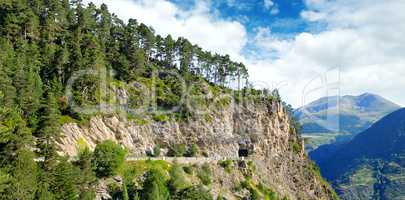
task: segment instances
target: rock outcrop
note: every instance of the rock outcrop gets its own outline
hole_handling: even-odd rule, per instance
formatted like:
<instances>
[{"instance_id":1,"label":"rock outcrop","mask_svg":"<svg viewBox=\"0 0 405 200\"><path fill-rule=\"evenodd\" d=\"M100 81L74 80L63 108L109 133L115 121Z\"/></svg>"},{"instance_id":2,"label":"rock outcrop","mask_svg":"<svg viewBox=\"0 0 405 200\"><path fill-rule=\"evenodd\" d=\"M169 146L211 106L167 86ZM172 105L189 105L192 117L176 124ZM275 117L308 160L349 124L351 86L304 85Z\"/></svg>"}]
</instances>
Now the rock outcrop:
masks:
<instances>
[{"instance_id":1,"label":"rock outcrop","mask_svg":"<svg viewBox=\"0 0 405 200\"><path fill-rule=\"evenodd\" d=\"M164 122L152 122L141 125L117 115L107 116L97 116L92 118L87 126L80 126L75 123L69 123L62 126L63 138L58 142L61 152L71 156L77 155L77 144L85 142L92 149L98 142L109 139L114 141L126 147L132 156L145 156L148 151L158 144L164 150L173 144L196 144L204 156L213 157L237 157L242 150L249 151L249 159L254 161L257 172L266 183L279 193L286 196L290 199L333 199L333 192L314 170L311 164L306 157L299 140L290 124L289 116L281 103L261 102L263 103L247 103L236 106L229 106L219 109L213 109L209 112L186 122L171 120Z\"/></svg>"}]
</instances>

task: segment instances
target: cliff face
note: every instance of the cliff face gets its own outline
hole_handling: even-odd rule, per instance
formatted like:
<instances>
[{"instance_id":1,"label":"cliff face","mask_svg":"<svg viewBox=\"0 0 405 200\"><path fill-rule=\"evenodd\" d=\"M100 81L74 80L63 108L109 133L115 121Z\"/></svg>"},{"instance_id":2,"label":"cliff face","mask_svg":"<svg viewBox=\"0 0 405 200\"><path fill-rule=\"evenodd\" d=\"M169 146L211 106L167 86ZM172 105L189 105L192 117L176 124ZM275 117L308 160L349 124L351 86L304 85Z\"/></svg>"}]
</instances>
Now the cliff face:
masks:
<instances>
[{"instance_id":1,"label":"cliff face","mask_svg":"<svg viewBox=\"0 0 405 200\"><path fill-rule=\"evenodd\" d=\"M74 123L62 125L63 138L58 142L61 151L71 156L77 155L77 143L86 142L90 148L94 148L98 142L109 139L121 144L127 148L132 156L143 156L158 143L164 153L171 144L197 144L204 156L214 157L237 158L240 150L249 152L249 159L253 161L256 167L256 172L260 178L280 194L287 196L291 199L333 199L332 192L313 169L307 158L297 137L291 129L287 113L280 103L265 103L248 103L243 106L230 106L220 109L214 109L209 113L186 122L179 122L171 119L165 122L152 122L141 125L135 123L117 115L92 118L87 126L82 127ZM220 186L228 181L213 180Z\"/></svg>"}]
</instances>

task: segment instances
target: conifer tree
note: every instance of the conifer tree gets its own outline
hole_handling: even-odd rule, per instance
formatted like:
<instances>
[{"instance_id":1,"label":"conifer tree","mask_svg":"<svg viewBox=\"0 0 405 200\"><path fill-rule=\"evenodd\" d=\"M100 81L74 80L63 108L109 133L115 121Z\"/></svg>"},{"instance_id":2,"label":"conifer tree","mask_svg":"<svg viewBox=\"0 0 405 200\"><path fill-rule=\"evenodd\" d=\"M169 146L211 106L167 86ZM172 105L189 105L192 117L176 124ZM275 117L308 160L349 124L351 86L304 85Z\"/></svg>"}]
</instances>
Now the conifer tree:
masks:
<instances>
[{"instance_id":1,"label":"conifer tree","mask_svg":"<svg viewBox=\"0 0 405 200\"><path fill-rule=\"evenodd\" d=\"M76 183L78 176L77 172L73 165L66 159L68 158L63 158L61 159L60 159L55 168L52 169L53 179L51 186L51 189L53 192L56 200L77 200L79 196L79 193L76 187Z\"/></svg>"},{"instance_id":2,"label":"conifer tree","mask_svg":"<svg viewBox=\"0 0 405 200\"><path fill-rule=\"evenodd\" d=\"M180 73L184 76L185 80L190 80L190 70L192 62L193 56L193 47L192 45L187 39L183 38L179 38L176 43L178 49L180 61Z\"/></svg>"},{"instance_id":3,"label":"conifer tree","mask_svg":"<svg viewBox=\"0 0 405 200\"><path fill-rule=\"evenodd\" d=\"M80 173L77 180L78 190L80 199L84 199L89 200L94 199L95 194L94 185L96 183L96 179L92 163L92 156L93 156L88 147L83 148L85 149L80 150L78 160L74 163L78 168L80 172Z\"/></svg>"},{"instance_id":4,"label":"conifer tree","mask_svg":"<svg viewBox=\"0 0 405 200\"><path fill-rule=\"evenodd\" d=\"M12 176L11 187L9 192L8 190L8 195L14 199L34 199L37 188L37 165L34 160L34 156L33 152L29 151L30 150L24 148L24 149L18 151L11 171Z\"/></svg>"},{"instance_id":5,"label":"conifer tree","mask_svg":"<svg viewBox=\"0 0 405 200\"><path fill-rule=\"evenodd\" d=\"M142 192L142 199L149 200L167 200L171 197L170 196L166 183L161 172L155 169L151 169L148 173L146 178L144 182L144 189Z\"/></svg>"},{"instance_id":6,"label":"conifer tree","mask_svg":"<svg viewBox=\"0 0 405 200\"><path fill-rule=\"evenodd\" d=\"M0 163L3 165L12 165L12 163L15 159L15 155L17 152L26 148L32 143L32 136L30 130L26 126L25 122L15 108L8 108L0 106Z\"/></svg>"},{"instance_id":7,"label":"conifer tree","mask_svg":"<svg viewBox=\"0 0 405 200\"><path fill-rule=\"evenodd\" d=\"M6 199L7 197L7 192L11 184L11 177L8 172L4 168L0 168L0 199Z\"/></svg>"},{"instance_id":8,"label":"conifer tree","mask_svg":"<svg viewBox=\"0 0 405 200\"><path fill-rule=\"evenodd\" d=\"M38 146L40 149L40 153L44 158L44 162L45 168L49 169L52 168L55 163L57 155L56 150L55 141L60 135L59 121L60 113L58 109L58 105L55 97L52 92L48 92L41 117L38 129L37 138L38 136Z\"/></svg>"},{"instance_id":9,"label":"conifer tree","mask_svg":"<svg viewBox=\"0 0 405 200\"><path fill-rule=\"evenodd\" d=\"M143 49L144 49L147 60L148 61L150 60L148 59L152 56L153 50L153 49L155 46L155 42L156 38L155 38L153 29L149 28L149 27L142 23L138 26L138 32L140 36L140 44Z\"/></svg>"},{"instance_id":10,"label":"conifer tree","mask_svg":"<svg viewBox=\"0 0 405 200\"><path fill-rule=\"evenodd\" d=\"M16 90L12 84L12 81L5 71L3 67L1 67L0 70L0 91L2 95L2 97L0 101L0 104L6 107L14 107L16 96Z\"/></svg>"},{"instance_id":11,"label":"conifer tree","mask_svg":"<svg viewBox=\"0 0 405 200\"><path fill-rule=\"evenodd\" d=\"M40 178L38 185L38 188L35 194L35 199L40 200L54 200L55 198L52 192L49 187L49 182L45 180L42 180L46 177L39 176Z\"/></svg>"},{"instance_id":12,"label":"conifer tree","mask_svg":"<svg viewBox=\"0 0 405 200\"><path fill-rule=\"evenodd\" d=\"M111 34L110 31L112 23L112 17L107 8L106 4L102 4L100 7L100 9L97 9L98 28L99 35L98 35L100 43L101 48L104 50L107 48L106 46L108 42L109 38Z\"/></svg>"},{"instance_id":13,"label":"conifer tree","mask_svg":"<svg viewBox=\"0 0 405 200\"><path fill-rule=\"evenodd\" d=\"M35 129L37 123L37 112L40 107L42 94L42 81L39 74L40 67L38 51L37 47L34 45L29 45L23 42L18 51L16 69L15 86L17 89L18 101L17 101L20 107L23 111L23 116L28 119L28 125Z\"/></svg>"},{"instance_id":14,"label":"conifer tree","mask_svg":"<svg viewBox=\"0 0 405 200\"><path fill-rule=\"evenodd\" d=\"M170 66L173 65L175 56L175 42L171 36L172 35L168 35L164 40L164 56L165 64L166 66Z\"/></svg>"}]
</instances>

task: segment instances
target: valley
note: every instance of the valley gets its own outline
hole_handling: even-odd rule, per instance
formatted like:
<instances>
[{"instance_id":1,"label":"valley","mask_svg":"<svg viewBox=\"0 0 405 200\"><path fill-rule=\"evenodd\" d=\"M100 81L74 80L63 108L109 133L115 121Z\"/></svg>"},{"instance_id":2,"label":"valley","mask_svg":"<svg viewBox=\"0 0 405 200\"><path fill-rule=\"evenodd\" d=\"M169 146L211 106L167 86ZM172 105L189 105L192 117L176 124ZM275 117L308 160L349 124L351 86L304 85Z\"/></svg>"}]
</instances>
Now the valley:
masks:
<instances>
[{"instance_id":1,"label":"valley","mask_svg":"<svg viewBox=\"0 0 405 200\"><path fill-rule=\"evenodd\" d=\"M342 199L401 199L405 198L405 194L402 189L405 185L404 150L404 134L405 117L404 119L405 109L399 109L399 110L387 115L360 134L356 136L350 142L335 145L334 150L329 152L324 156L318 156L323 152L313 152L319 154L316 157L312 156L320 166L322 175L332 182L334 187Z\"/></svg>"}]
</instances>

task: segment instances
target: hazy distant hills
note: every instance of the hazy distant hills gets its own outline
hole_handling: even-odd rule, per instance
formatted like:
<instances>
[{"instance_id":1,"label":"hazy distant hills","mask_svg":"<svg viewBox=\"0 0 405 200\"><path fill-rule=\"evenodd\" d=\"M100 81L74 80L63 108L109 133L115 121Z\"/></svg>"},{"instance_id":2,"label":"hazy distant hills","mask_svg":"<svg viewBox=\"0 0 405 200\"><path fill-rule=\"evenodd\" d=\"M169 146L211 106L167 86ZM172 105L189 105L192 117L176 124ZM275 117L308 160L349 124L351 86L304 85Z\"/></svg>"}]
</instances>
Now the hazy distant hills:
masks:
<instances>
[{"instance_id":1,"label":"hazy distant hills","mask_svg":"<svg viewBox=\"0 0 405 200\"><path fill-rule=\"evenodd\" d=\"M346 95L339 98L335 96L321 98L307 105L297 109L295 112L295 117L301 122L303 135L312 137L307 142L307 150L314 150L317 146L333 142L338 139L347 141L355 135L363 131L371 126L375 122L384 116L400 108L398 105L380 96L374 94L366 93L359 96Z\"/></svg>"},{"instance_id":2,"label":"hazy distant hills","mask_svg":"<svg viewBox=\"0 0 405 200\"><path fill-rule=\"evenodd\" d=\"M374 124L368 129L354 137L351 141L345 144L338 145L336 151L326 159L321 159L317 161L321 169L322 175L332 182L340 196L344 199L388 199L393 200L398 199L405 200L405 109L400 109L386 116Z\"/></svg>"}]
</instances>

